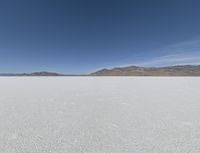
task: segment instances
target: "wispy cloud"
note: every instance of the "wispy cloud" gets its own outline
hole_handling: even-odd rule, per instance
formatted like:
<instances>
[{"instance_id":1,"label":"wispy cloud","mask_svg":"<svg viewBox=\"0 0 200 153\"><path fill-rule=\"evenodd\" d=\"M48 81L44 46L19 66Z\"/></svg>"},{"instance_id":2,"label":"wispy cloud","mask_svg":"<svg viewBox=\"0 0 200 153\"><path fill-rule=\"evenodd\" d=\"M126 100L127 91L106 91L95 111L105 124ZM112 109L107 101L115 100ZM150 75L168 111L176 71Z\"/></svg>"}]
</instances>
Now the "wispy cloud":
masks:
<instances>
[{"instance_id":1,"label":"wispy cloud","mask_svg":"<svg viewBox=\"0 0 200 153\"><path fill-rule=\"evenodd\" d=\"M141 62L135 63L135 65L146 66L159 66L178 65L185 65L189 64L194 65L200 65L200 39L196 39L194 40L188 41L173 45L158 49L158 50L155 51L160 54L160 56Z\"/></svg>"}]
</instances>

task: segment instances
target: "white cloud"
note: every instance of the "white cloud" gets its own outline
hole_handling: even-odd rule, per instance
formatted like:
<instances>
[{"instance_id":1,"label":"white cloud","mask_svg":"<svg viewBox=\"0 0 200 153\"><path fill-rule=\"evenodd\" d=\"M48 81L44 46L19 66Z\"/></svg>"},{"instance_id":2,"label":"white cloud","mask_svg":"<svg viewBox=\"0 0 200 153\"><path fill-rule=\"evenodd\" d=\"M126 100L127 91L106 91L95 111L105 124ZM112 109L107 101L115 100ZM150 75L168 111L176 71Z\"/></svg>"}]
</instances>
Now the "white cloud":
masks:
<instances>
[{"instance_id":1,"label":"white cloud","mask_svg":"<svg viewBox=\"0 0 200 153\"><path fill-rule=\"evenodd\" d=\"M156 50L157 53L164 54L160 56L152 59L147 60L143 62L135 63L135 65L144 66L159 66L178 65L185 65L189 64L194 65L199 65L200 63L200 39L195 39L195 40L184 42L177 44L169 46Z\"/></svg>"}]
</instances>

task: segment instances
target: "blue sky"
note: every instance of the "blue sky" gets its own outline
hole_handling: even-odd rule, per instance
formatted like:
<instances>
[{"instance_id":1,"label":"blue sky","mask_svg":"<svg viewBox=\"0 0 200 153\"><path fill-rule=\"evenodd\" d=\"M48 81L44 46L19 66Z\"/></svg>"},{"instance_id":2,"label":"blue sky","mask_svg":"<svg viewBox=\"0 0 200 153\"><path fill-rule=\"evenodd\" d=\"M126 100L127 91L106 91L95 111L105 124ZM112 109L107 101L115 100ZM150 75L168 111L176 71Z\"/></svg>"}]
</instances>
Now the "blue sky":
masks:
<instances>
[{"instance_id":1,"label":"blue sky","mask_svg":"<svg viewBox=\"0 0 200 153\"><path fill-rule=\"evenodd\" d=\"M64 73L88 73L101 68L110 67L131 65L148 66L162 66L182 64L200 64L200 22L199 18L200 12L199 8L200 4L200 0L166 0L164 1L158 0L67 0L0 0L0 73L19 72L48 71L52 71Z\"/></svg>"}]
</instances>

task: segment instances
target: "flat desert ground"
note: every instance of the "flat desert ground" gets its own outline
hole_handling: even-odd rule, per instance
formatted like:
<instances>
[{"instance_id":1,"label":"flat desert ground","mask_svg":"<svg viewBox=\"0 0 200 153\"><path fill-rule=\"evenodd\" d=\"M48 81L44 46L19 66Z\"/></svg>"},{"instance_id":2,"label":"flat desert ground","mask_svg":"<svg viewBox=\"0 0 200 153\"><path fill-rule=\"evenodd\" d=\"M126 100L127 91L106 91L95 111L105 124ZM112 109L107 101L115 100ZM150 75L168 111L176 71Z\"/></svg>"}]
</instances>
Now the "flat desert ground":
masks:
<instances>
[{"instance_id":1,"label":"flat desert ground","mask_svg":"<svg viewBox=\"0 0 200 153\"><path fill-rule=\"evenodd\" d=\"M196 77L0 77L0 153L200 153L200 78Z\"/></svg>"}]
</instances>

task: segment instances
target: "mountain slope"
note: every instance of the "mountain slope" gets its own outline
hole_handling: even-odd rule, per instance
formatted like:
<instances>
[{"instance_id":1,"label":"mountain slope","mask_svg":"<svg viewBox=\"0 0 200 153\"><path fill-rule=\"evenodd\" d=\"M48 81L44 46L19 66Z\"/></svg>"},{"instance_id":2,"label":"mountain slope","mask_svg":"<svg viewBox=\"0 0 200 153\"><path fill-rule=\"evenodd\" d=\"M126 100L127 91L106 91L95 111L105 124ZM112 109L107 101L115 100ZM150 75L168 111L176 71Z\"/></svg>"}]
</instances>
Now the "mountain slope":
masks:
<instances>
[{"instance_id":1,"label":"mountain slope","mask_svg":"<svg viewBox=\"0 0 200 153\"><path fill-rule=\"evenodd\" d=\"M133 66L125 67L121 67L109 69L103 69L90 74L93 76L200 76L200 65L197 66L193 65L178 65L178 66L160 67L150 67L152 68L142 67Z\"/></svg>"}]
</instances>

